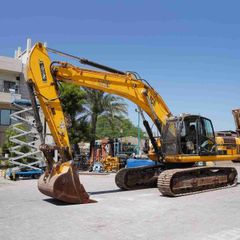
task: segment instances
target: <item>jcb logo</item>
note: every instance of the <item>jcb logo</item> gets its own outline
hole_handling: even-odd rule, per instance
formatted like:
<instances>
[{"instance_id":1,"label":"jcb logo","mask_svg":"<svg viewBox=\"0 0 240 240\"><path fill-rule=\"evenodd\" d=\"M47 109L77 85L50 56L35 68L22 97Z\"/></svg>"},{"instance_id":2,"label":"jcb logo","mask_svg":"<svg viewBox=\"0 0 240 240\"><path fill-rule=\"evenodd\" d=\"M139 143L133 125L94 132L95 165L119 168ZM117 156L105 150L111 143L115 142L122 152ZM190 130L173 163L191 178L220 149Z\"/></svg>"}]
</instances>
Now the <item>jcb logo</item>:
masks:
<instances>
[{"instance_id":1,"label":"jcb logo","mask_svg":"<svg viewBox=\"0 0 240 240\"><path fill-rule=\"evenodd\" d=\"M155 101L156 102L154 97L150 95L149 98L152 105L155 105Z\"/></svg>"},{"instance_id":2,"label":"jcb logo","mask_svg":"<svg viewBox=\"0 0 240 240\"><path fill-rule=\"evenodd\" d=\"M39 61L40 70L42 78L42 79L45 83L47 80L46 71L45 70L44 63L41 61Z\"/></svg>"}]
</instances>

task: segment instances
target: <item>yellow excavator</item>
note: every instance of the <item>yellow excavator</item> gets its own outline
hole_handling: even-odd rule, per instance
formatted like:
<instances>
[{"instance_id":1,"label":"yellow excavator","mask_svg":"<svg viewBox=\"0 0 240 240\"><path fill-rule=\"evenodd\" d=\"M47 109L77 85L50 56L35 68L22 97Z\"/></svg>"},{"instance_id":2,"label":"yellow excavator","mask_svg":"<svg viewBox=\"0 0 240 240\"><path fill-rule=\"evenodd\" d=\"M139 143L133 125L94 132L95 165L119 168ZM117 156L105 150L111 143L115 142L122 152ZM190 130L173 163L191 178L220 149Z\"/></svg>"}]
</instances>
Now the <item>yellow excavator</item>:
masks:
<instances>
[{"instance_id":1,"label":"yellow excavator","mask_svg":"<svg viewBox=\"0 0 240 240\"><path fill-rule=\"evenodd\" d=\"M196 167L195 163L199 162L233 160L240 157L240 153L229 155L218 155L213 126L211 121L207 118L197 115L183 114L177 117L171 113L161 96L152 88L148 82L142 79L134 72L124 72L78 57L46 47L41 43L37 43L32 49L27 63L27 81L38 131L41 136L42 142L40 148L44 153L48 167L38 182L38 188L43 194L68 203L88 203L92 201L80 182L78 173L73 164L72 155L68 134L68 121L63 112L60 99L60 87L61 82L69 83L117 95L130 100L137 105L141 114L145 128L153 147L153 151L149 153L149 158L156 161L156 165L118 170L115 180L118 187L126 190L149 186L156 183L160 192L165 196L178 196L234 186L237 184L237 170L232 167ZM45 144L43 135L43 127L40 119L37 98L55 142L55 146ZM87 69L64 62L50 60L49 53L53 53L76 60L92 68ZM146 118L145 113L149 116L160 133L160 139L154 138L150 125ZM59 153L59 160L55 162L52 153L56 148Z\"/></svg>"}]
</instances>

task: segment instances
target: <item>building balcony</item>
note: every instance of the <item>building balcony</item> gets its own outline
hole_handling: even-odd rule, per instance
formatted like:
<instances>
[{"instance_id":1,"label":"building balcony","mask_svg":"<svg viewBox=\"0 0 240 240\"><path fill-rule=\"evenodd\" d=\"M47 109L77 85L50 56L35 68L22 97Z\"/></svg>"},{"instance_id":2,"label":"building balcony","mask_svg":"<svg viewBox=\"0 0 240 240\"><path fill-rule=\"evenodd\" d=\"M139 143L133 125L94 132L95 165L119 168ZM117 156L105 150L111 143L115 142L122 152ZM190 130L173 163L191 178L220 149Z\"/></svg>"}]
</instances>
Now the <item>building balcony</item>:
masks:
<instances>
[{"instance_id":1,"label":"building balcony","mask_svg":"<svg viewBox=\"0 0 240 240\"><path fill-rule=\"evenodd\" d=\"M0 90L0 103L8 103L8 104L13 102L14 99L21 99L21 94L16 93L13 95L12 93L8 92L1 92Z\"/></svg>"}]
</instances>

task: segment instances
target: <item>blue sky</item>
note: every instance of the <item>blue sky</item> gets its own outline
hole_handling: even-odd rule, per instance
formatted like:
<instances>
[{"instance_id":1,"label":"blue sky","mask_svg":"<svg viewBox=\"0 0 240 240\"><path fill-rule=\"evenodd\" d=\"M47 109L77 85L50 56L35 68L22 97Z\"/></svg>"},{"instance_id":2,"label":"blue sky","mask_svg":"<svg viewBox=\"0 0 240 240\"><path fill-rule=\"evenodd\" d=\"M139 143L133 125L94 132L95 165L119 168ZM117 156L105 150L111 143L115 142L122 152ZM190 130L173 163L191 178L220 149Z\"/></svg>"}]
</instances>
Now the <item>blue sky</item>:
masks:
<instances>
[{"instance_id":1,"label":"blue sky","mask_svg":"<svg viewBox=\"0 0 240 240\"><path fill-rule=\"evenodd\" d=\"M174 1L127 0L117 1L112 0L86 1L23 1L8 1L1 2L0 27L0 55L12 56L17 46L25 47L27 37L31 37L33 41L46 41L48 46L102 63L124 71L129 70L136 71L144 78L148 80L164 99L172 112L176 114L184 112L204 115L212 120L216 130L236 129L231 113L232 109L240 107L240 72L239 68L240 62L240 1L228 1L194 1L190 0ZM137 116L134 110L135 106L130 104L129 109L129 117L137 124Z\"/></svg>"}]
</instances>

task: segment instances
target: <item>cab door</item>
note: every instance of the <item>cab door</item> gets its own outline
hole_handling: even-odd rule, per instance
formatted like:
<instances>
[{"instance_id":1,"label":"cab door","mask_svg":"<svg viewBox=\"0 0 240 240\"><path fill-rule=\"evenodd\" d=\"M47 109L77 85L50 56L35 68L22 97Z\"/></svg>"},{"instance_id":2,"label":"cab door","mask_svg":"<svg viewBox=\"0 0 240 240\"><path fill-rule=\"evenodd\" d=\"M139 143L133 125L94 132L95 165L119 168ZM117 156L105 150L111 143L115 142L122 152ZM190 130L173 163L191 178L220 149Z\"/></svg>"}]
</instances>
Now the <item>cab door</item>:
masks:
<instances>
[{"instance_id":1,"label":"cab door","mask_svg":"<svg viewBox=\"0 0 240 240\"><path fill-rule=\"evenodd\" d=\"M199 155L203 155L206 156L211 155L215 155L217 154L217 150L216 146L215 137L213 126L211 120L203 117L199 117L198 124L198 151Z\"/></svg>"}]
</instances>

